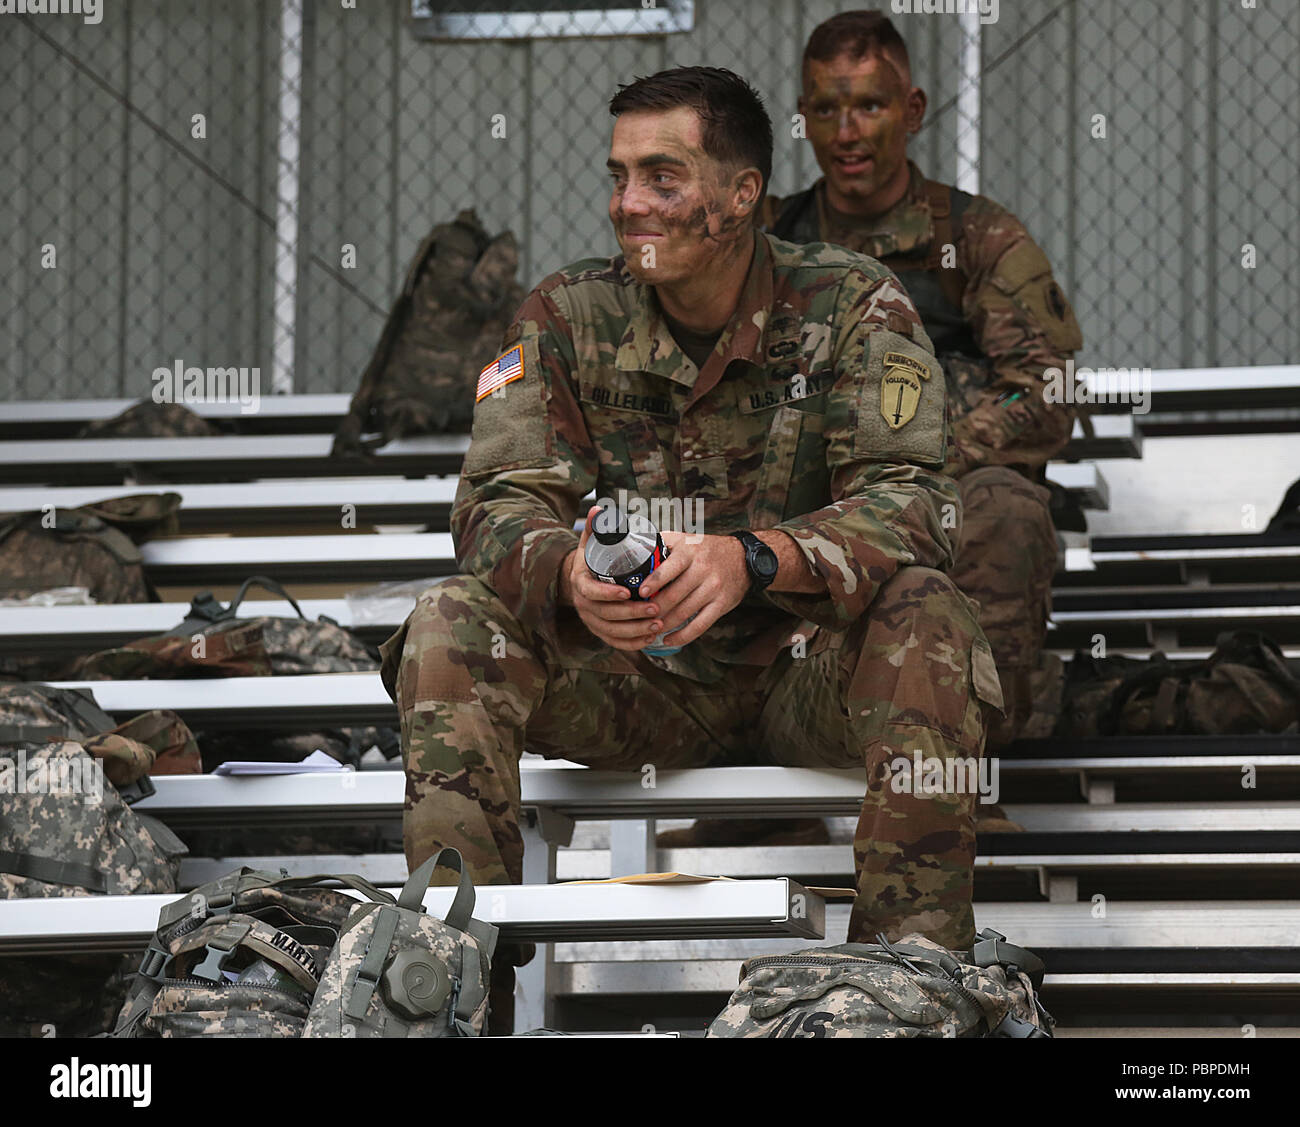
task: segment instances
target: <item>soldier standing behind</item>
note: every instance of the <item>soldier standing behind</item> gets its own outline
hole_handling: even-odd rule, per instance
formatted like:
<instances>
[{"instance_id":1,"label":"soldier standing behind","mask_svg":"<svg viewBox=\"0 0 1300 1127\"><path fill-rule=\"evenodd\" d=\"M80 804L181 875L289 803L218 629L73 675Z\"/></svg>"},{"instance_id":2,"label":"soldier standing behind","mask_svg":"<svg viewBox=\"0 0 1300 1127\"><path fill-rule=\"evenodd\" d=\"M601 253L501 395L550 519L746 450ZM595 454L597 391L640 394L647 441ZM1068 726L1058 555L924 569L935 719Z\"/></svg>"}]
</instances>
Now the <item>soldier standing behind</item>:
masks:
<instances>
[{"instance_id":1,"label":"soldier standing behind","mask_svg":"<svg viewBox=\"0 0 1300 1127\"><path fill-rule=\"evenodd\" d=\"M629 772L743 762L864 768L866 791L854 846L857 887L849 938L918 931L952 948L971 945L975 794L929 794L889 785L896 757L975 761L1001 700L994 663L971 604L940 570L953 562L945 510L957 510L957 485L942 472L947 443L945 383L915 309L885 268L840 247L797 247L758 232L753 225L771 166L771 124L757 94L731 71L693 66L637 80L613 97L610 216L623 254L579 262L546 278L524 301L480 385L470 445L451 518L460 574L424 592L406 623L383 645L383 680L399 706L407 784L403 837L412 869L444 845L460 849L477 884L522 880L519 759L523 750ZM644 602L589 576L582 558L592 515L581 538L573 531L582 498L594 487L598 496L702 502L703 530L663 534L672 555L643 583ZM657 634L673 631L674 655L641 653Z\"/></svg>"}]
</instances>

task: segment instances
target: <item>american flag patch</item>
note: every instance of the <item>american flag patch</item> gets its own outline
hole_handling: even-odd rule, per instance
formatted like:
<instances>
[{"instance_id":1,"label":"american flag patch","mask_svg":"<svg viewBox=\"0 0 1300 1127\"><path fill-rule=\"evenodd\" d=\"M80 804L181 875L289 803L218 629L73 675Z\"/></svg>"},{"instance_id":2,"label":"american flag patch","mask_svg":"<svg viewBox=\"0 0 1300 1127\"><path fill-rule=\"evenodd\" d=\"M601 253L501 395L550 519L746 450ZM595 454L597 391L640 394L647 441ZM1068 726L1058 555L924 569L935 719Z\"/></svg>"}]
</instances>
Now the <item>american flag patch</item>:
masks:
<instances>
[{"instance_id":1,"label":"american flag patch","mask_svg":"<svg viewBox=\"0 0 1300 1127\"><path fill-rule=\"evenodd\" d=\"M508 383L523 376L524 372L521 346L514 346L483 368L479 377L476 394L476 402Z\"/></svg>"}]
</instances>

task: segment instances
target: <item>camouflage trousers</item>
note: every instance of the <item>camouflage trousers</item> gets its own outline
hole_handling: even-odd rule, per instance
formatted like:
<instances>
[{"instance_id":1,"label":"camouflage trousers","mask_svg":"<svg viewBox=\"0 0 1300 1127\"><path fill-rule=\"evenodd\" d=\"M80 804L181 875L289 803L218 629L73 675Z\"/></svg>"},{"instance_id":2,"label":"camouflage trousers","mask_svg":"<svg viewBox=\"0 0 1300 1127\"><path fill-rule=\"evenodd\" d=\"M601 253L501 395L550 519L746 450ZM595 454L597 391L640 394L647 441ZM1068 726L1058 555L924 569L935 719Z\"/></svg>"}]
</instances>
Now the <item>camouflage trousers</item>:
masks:
<instances>
[{"instance_id":1,"label":"camouflage trousers","mask_svg":"<svg viewBox=\"0 0 1300 1127\"><path fill-rule=\"evenodd\" d=\"M975 470L959 478L963 509L962 531L955 564L948 574L961 591L979 604L979 621L995 657L1004 701L1004 717L996 718L988 732L988 750L1001 749L1014 740L1028 724L1042 673L1044 645L1051 606L1051 585L1058 554L1056 534L1048 509L1049 492L1006 466L990 466Z\"/></svg>"},{"instance_id":2,"label":"camouflage trousers","mask_svg":"<svg viewBox=\"0 0 1300 1127\"><path fill-rule=\"evenodd\" d=\"M848 938L864 941L883 930L892 939L914 930L952 948L973 943L972 889L977 793L944 793L898 786L901 757L928 763L981 757L988 719L1001 704L995 665L970 603L940 571L903 568L884 585L865 616L844 632L819 631L803 656L787 648L770 666L730 666L720 684L705 684L664 672L641 654L607 649L608 657L583 665L527 633L483 582L459 575L425 591L405 623L382 647L384 681L399 707L406 778L403 845L411 868L445 845L461 850L476 883L520 883L522 876L519 757L524 749L598 768L638 772L699 766L764 764L865 769L867 787L854 844L857 891Z\"/></svg>"}]
</instances>

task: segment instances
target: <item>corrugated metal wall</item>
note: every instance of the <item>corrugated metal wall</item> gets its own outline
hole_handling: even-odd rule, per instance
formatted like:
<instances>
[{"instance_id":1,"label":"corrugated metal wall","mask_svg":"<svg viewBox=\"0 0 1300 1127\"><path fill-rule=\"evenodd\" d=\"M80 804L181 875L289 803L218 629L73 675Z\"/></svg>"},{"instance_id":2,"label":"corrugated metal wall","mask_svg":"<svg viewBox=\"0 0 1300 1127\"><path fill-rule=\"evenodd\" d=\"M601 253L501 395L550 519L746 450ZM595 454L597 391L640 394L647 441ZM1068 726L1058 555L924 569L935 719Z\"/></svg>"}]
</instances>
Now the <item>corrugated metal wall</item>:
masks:
<instances>
[{"instance_id":1,"label":"corrugated metal wall","mask_svg":"<svg viewBox=\"0 0 1300 1127\"><path fill-rule=\"evenodd\" d=\"M5 398L147 395L153 368L174 362L270 367L280 6L255 0L105 0L103 23L87 26L74 16L0 16L0 72L6 75L6 112L0 116L0 306ZM1018 214L1044 246L1077 307L1087 340L1083 362L1160 367L1294 361L1300 353L1300 266L1287 237L1300 217L1296 154L1300 136L1300 4L1261 0L1259 8L1152 0L1002 0L999 21L983 28L982 187ZM790 138L801 48L809 29L843 4L789 0L697 0L694 31L670 37L444 44L415 39L405 21L406 0L360 0L358 12L324 0L305 0L297 391L345 391L355 386L412 251L432 224L473 205L489 229L516 231L527 283L576 258L614 251L606 214L607 101L619 82L670 65L708 63L736 68L764 92L778 130L772 189L780 195L809 183L816 171L807 143ZM915 79L929 91L932 123L915 142L914 156L931 176L953 176L958 25L952 16L896 16L912 50ZM55 244L59 268L41 269L41 246ZM190 136L192 114L207 115L207 139ZM1255 243L1258 267L1242 269L1241 245ZM1106 114L1107 139L1091 137L1092 114ZM343 244L356 246L356 269L340 268ZM492 137L492 115L504 114L506 138Z\"/></svg>"}]
</instances>

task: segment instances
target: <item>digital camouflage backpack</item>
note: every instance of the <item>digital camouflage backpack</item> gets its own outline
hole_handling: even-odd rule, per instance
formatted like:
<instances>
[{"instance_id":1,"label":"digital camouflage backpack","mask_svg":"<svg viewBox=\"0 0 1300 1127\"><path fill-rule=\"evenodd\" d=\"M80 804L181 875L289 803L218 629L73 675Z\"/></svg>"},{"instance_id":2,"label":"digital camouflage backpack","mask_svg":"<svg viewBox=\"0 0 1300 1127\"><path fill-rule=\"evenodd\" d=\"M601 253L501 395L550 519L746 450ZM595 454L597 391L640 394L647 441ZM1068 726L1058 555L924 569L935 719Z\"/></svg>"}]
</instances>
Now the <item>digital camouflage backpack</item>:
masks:
<instances>
[{"instance_id":1,"label":"digital camouflage backpack","mask_svg":"<svg viewBox=\"0 0 1300 1127\"><path fill-rule=\"evenodd\" d=\"M84 657L73 665L73 677L84 680L270 676L378 670L378 651L326 615L308 621L295 599L275 580L255 575L246 580L228 606L206 591L193 598L188 616L169 631ZM198 733L205 769L210 770L228 759L297 762L318 748L354 767L368 748L376 745L391 759L401 750L396 733L390 729L363 726L280 732L220 730ZM299 617L236 617L249 587L260 586L291 603Z\"/></svg>"},{"instance_id":2,"label":"digital camouflage backpack","mask_svg":"<svg viewBox=\"0 0 1300 1127\"><path fill-rule=\"evenodd\" d=\"M419 247L346 415L336 433L332 453L341 456L365 454L398 437L470 430L475 396L479 372L496 354L506 327L525 295L515 280L518 258L514 236L507 231L491 239L472 210L462 210L452 223L438 224Z\"/></svg>"},{"instance_id":3,"label":"digital camouflage backpack","mask_svg":"<svg viewBox=\"0 0 1300 1127\"><path fill-rule=\"evenodd\" d=\"M487 1022L491 976L490 966L499 933L495 926L472 918L476 895L459 851L445 847L411 874L395 904L383 901L357 906L328 956L303 1034L308 1037L469 1037L482 1035ZM421 901L436 868L444 864L459 873L457 892L444 921L427 914Z\"/></svg>"},{"instance_id":4,"label":"digital camouflage backpack","mask_svg":"<svg viewBox=\"0 0 1300 1127\"><path fill-rule=\"evenodd\" d=\"M916 933L891 944L882 934L872 944L851 943L750 959L741 966L739 986L707 1031L707 1037L868 1038L956 1037L1050 1038L1055 1023L1034 994L1042 980L1043 962L1030 952L1007 942L1001 934L987 928L979 933L973 952L953 953Z\"/></svg>"},{"instance_id":5,"label":"digital camouflage backpack","mask_svg":"<svg viewBox=\"0 0 1300 1127\"><path fill-rule=\"evenodd\" d=\"M332 880L390 902L393 898L355 875L297 877L241 868L162 907L156 931L138 965L113 1033L115 1037L188 1037L208 1035L297 1037L301 1032L327 954L357 901L339 889L322 886Z\"/></svg>"},{"instance_id":6,"label":"digital camouflage backpack","mask_svg":"<svg viewBox=\"0 0 1300 1127\"><path fill-rule=\"evenodd\" d=\"M0 685L0 899L39 898L174 891L185 847L163 824L131 810L130 803L153 790L145 773L155 769L160 750L172 771L197 770L198 753L189 731L174 713L146 713L116 727L86 693L38 685ZM109 1029L124 994L132 960L103 954L5 958L0 983L0 1036L89 1036Z\"/></svg>"},{"instance_id":7,"label":"digital camouflage backpack","mask_svg":"<svg viewBox=\"0 0 1300 1127\"><path fill-rule=\"evenodd\" d=\"M436 864L461 861L455 850L447 850L413 872L398 899L353 874L296 877L242 868L165 906L114 1030L114 1037L261 1036L265 1037L394 1036L436 1037L477 1035L486 1020L488 975L496 928L470 918L474 892L464 871L447 924L425 914L421 901ZM360 893L361 900L324 883L337 882Z\"/></svg>"},{"instance_id":8,"label":"digital camouflage backpack","mask_svg":"<svg viewBox=\"0 0 1300 1127\"><path fill-rule=\"evenodd\" d=\"M1206 661L1173 663L1158 650L1147 661L1123 657L1093 658L1086 650L1077 652L1067 668L1062 711L1055 735L1062 738L1106 737L1120 735L1277 733L1292 727L1300 716L1300 681L1274 640L1255 630L1221 634L1211 655Z\"/></svg>"},{"instance_id":9,"label":"digital camouflage backpack","mask_svg":"<svg viewBox=\"0 0 1300 1127\"><path fill-rule=\"evenodd\" d=\"M128 679L177 679L191 677L241 677L372 670L379 667L378 652L324 614L314 622L307 619L295 599L274 579L255 575L246 580L229 606L221 603L208 591L195 596L185 620L164 633L142 638L82 658L74 668L77 680ZM268 616L241 618L236 615L248 589L256 584L288 601L299 615L298 619Z\"/></svg>"}]
</instances>

